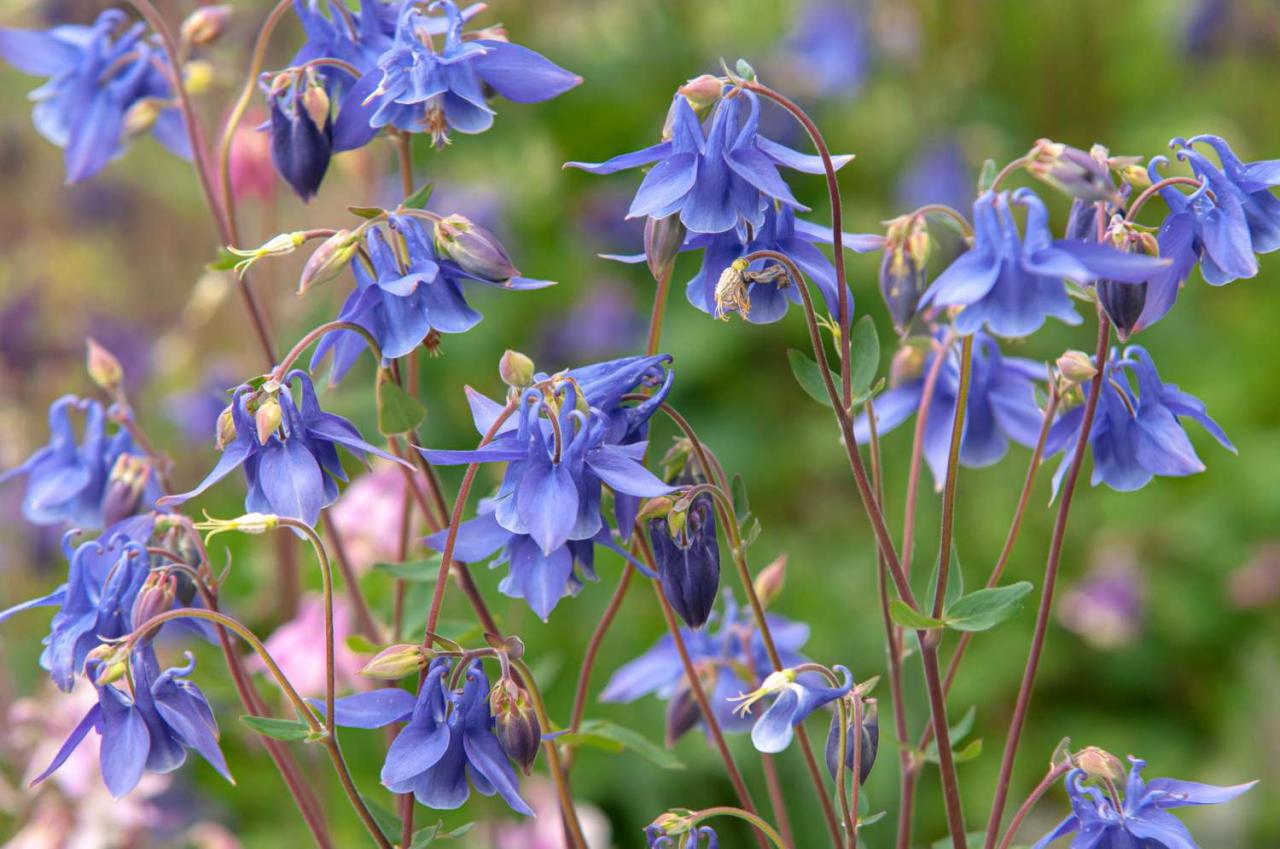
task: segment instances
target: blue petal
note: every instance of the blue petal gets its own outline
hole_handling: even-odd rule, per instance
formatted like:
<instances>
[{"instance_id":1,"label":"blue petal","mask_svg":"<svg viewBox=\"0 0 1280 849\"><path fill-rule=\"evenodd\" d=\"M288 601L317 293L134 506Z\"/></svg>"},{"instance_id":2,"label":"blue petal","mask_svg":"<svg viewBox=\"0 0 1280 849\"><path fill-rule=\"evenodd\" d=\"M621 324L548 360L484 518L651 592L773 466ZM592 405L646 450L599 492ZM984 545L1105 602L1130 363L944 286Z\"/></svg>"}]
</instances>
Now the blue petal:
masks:
<instances>
[{"instance_id":1,"label":"blue petal","mask_svg":"<svg viewBox=\"0 0 1280 849\"><path fill-rule=\"evenodd\" d=\"M463 741L466 758L472 770L482 776L513 810L526 816L534 816L534 812L520 796L515 773L497 739L488 730L477 733L467 732Z\"/></svg>"},{"instance_id":2,"label":"blue petal","mask_svg":"<svg viewBox=\"0 0 1280 849\"><path fill-rule=\"evenodd\" d=\"M675 490L655 476L639 463L631 459L613 446L604 446L587 453L586 464L606 484L616 491L640 497L653 497L670 493Z\"/></svg>"},{"instance_id":3,"label":"blue petal","mask_svg":"<svg viewBox=\"0 0 1280 849\"><path fill-rule=\"evenodd\" d=\"M811 174L825 174L825 167L821 157L817 155L806 155L761 136L756 136L755 144L765 155L778 164L791 169ZM836 155L831 157L834 170L838 170L854 159L853 155Z\"/></svg>"},{"instance_id":4,"label":"blue petal","mask_svg":"<svg viewBox=\"0 0 1280 849\"><path fill-rule=\"evenodd\" d=\"M466 774L466 760L461 732L450 735L448 747L442 757L429 769L414 780L411 787L417 801L434 810L453 810L465 803L469 795ZM391 788L397 792L406 792L399 788Z\"/></svg>"},{"instance_id":5,"label":"blue petal","mask_svg":"<svg viewBox=\"0 0 1280 849\"><path fill-rule=\"evenodd\" d=\"M534 51L512 43L488 40L472 42L485 48L485 53L472 59L469 64L481 78L501 96L515 102L539 102L553 98L580 84L583 78L565 70Z\"/></svg>"},{"instance_id":6,"label":"blue petal","mask_svg":"<svg viewBox=\"0 0 1280 849\"><path fill-rule=\"evenodd\" d=\"M545 555L529 537L517 537L511 546L509 564L510 574L500 585L499 590L511 597L524 598L537 615L545 622L560 599L567 595L573 571L573 558L568 546L562 546Z\"/></svg>"},{"instance_id":7,"label":"blue petal","mask_svg":"<svg viewBox=\"0 0 1280 849\"><path fill-rule=\"evenodd\" d=\"M55 755L49 766L31 781L31 786L41 783L59 768L78 747L90 729L95 727L101 722L102 710L99 704L94 704L73 730Z\"/></svg>"},{"instance_id":8,"label":"blue petal","mask_svg":"<svg viewBox=\"0 0 1280 849\"><path fill-rule=\"evenodd\" d=\"M54 77L75 67L82 60L82 51L72 44L49 33L7 28L0 30L0 57L24 73L39 76Z\"/></svg>"},{"instance_id":9,"label":"blue petal","mask_svg":"<svg viewBox=\"0 0 1280 849\"><path fill-rule=\"evenodd\" d=\"M100 704L102 711L100 757L100 770L106 786L113 798L118 799L130 792L137 784L143 773L151 745L148 728L140 712L127 698L112 687L105 687L100 692Z\"/></svg>"},{"instance_id":10,"label":"blue petal","mask_svg":"<svg viewBox=\"0 0 1280 849\"><path fill-rule=\"evenodd\" d=\"M1255 781L1231 786L1220 786L1166 778L1157 778L1148 783L1146 789L1146 796L1151 797L1160 794L1153 800L1159 808L1169 808L1220 804L1232 800L1253 788L1259 782Z\"/></svg>"},{"instance_id":11,"label":"blue petal","mask_svg":"<svg viewBox=\"0 0 1280 849\"><path fill-rule=\"evenodd\" d=\"M343 727L366 729L380 728L395 722L406 721L412 713L415 702L415 695L396 687L384 687L374 690L356 694L335 700L334 711L336 724ZM323 700L316 699L309 701L323 717L325 708Z\"/></svg>"},{"instance_id":12,"label":"blue petal","mask_svg":"<svg viewBox=\"0 0 1280 849\"><path fill-rule=\"evenodd\" d=\"M670 635L664 635L655 646L639 657L618 668L613 674L599 696L600 701L628 703L659 690L680 679L683 675L680 660Z\"/></svg>"},{"instance_id":13,"label":"blue petal","mask_svg":"<svg viewBox=\"0 0 1280 849\"><path fill-rule=\"evenodd\" d=\"M564 167L570 167L575 168L599 175L609 174L642 166L665 159L671 155L672 147L671 142L664 142L640 150L620 155L600 163L591 163L574 161L565 163Z\"/></svg>"},{"instance_id":14,"label":"blue petal","mask_svg":"<svg viewBox=\"0 0 1280 849\"><path fill-rule=\"evenodd\" d=\"M755 724L751 733L752 743L757 750L764 753L777 753L786 749L794 736L794 717L800 705L799 685L792 685L780 694Z\"/></svg>"},{"instance_id":15,"label":"blue petal","mask_svg":"<svg viewBox=\"0 0 1280 849\"><path fill-rule=\"evenodd\" d=\"M282 440L274 438L261 450L258 482L274 513L303 521L313 526L322 508L326 505L323 474L315 458L307 448L303 439L297 436Z\"/></svg>"},{"instance_id":16,"label":"blue petal","mask_svg":"<svg viewBox=\"0 0 1280 849\"><path fill-rule=\"evenodd\" d=\"M516 489L515 506L529 533L545 554L549 554L566 542L576 521L579 497L576 485L568 469L563 464L553 463L543 456L530 463Z\"/></svg>"},{"instance_id":17,"label":"blue petal","mask_svg":"<svg viewBox=\"0 0 1280 849\"><path fill-rule=\"evenodd\" d=\"M672 211L676 204L694 188L698 178L698 159L692 154L676 154L658 163L645 176L627 213L628 218L649 216L654 217L664 217Z\"/></svg>"}]
</instances>

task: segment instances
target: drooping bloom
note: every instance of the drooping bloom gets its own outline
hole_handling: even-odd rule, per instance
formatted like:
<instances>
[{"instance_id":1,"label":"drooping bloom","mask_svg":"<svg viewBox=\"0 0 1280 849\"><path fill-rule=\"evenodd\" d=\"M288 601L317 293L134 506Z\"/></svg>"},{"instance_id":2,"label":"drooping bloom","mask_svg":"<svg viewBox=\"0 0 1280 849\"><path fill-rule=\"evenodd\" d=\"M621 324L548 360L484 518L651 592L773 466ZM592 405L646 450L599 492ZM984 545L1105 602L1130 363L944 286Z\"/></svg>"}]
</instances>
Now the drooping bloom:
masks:
<instances>
[{"instance_id":1,"label":"drooping bloom","mask_svg":"<svg viewBox=\"0 0 1280 849\"><path fill-rule=\"evenodd\" d=\"M67 523L86 529L101 528L140 509L149 508L161 494L147 457L136 449L128 429L120 428L112 435L106 435L107 411L99 401L67 395L53 402L49 410L50 442L17 467L0 474L0 483L23 474L28 479L22 514L32 523L44 525ZM85 421L81 438L77 445L71 413L77 410L85 412Z\"/></svg>"},{"instance_id":2,"label":"drooping bloom","mask_svg":"<svg viewBox=\"0 0 1280 849\"><path fill-rule=\"evenodd\" d=\"M1112 799L1098 787L1085 785L1086 773L1076 768L1068 773L1066 783L1073 813L1031 848L1044 849L1058 839L1071 834L1078 834L1071 845L1080 849L1198 849L1198 845L1181 820L1169 812L1171 808L1219 804L1232 800L1252 788L1257 782L1225 787L1165 778L1145 782L1141 776L1146 761L1131 757L1131 768L1122 801Z\"/></svg>"},{"instance_id":3,"label":"drooping bloom","mask_svg":"<svg viewBox=\"0 0 1280 849\"><path fill-rule=\"evenodd\" d=\"M718 836L712 826L704 825L688 827L681 822L682 818L671 815L665 815L645 828L645 835L648 849L719 849Z\"/></svg>"},{"instance_id":4,"label":"drooping bloom","mask_svg":"<svg viewBox=\"0 0 1280 849\"><path fill-rule=\"evenodd\" d=\"M794 728L816 710L846 695L853 687L852 675L846 667L836 665L835 670L842 676L843 682L835 688L824 683L801 681L793 669L787 668L773 672L754 690L735 697L739 712L747 712L759 700L772 696L777 696L755 723L751 733L752 743L758 751L769 753L781 752L788 747L794 735Z\"/></svg>"},{"instance_id":5,"label":"drooping bloom","mask_svg":"<svg viewBox=\"0 0 1280 849\"><path fill-rule=\"evenodd\" d=\"M741 96L721 97L715 102L706 130L686 95L677 92L672 104L668 128L661 143L599 163L569 162L566 167L576 167L594 174L606 174L652 164L632 203L627 217L665 218L676 213L690 233L714 234L732 230L743 218L752 228L761 229L769 199L796 209L804 209L778 172L779 165L806 173L824 173L821 158L800 153L759 135L760 102L754 93L744 92ZM851 155L832 158L837 169L852 159ZM745 119L741 113L744 98L748 106Z\"/></svg>"},{"instance_id":6,"label":"drooping bloom","mask_svg":"<svg viewBox=\"0 0 1280 849\"><path fill-rule=\"evenodd\" d=\"M370 227L362 239L369 263L358 257L351 266L357 284L340 311L337 319L361 325L373 335L387 360L404 356L415 350L433 329L441 333L463 333L479 322L483 317L466 302L462 283L479 284L503 289L524 290L543 288L555 284L516 275L498 280L476 274L437 249L422 220L408 215L392 215L389 228ZM353 331L340 331L327 334L316 347L311 362L312 371L332 350L331 381L339 381L368 347L362 337Z\"/></svg>"},{"instance_id":7,"label":"drooping bloom","mask_svg":"<svg viewBox=\"0 0 1280 849\"><path fill-rule=\"evenodd\" d=\"M269 131L271 159L276 170L305 202L317 192L328 167L333 147L333 131L329 100L314 71L299 73L284 73L262 82L270 103Z\"/></svg>"},{"instance_id":8,"label":"drooping bloom","mask_svg":"<svg viewBox=\"0 0 1280 849\"><path fill-rule=\"evenodd\" d=\"M490 128L495 114L486 97L490 91L511 101L528 103L549 100L580 84L582 80L533 51L506 41L499 29L465 34L461 31L469 14L459 11L453 0L437 0L425 12L417 2L405 2L400 6L392 44L376 58L376 67L365 72L344 98L335 132L342 150L366 144L382 127L392 126L408 133L430 133L437 144L445 144L451 131L474 135ZM444 32L443 45L434 44L433 36ZM443 16L429 14L442 9Z\"/></svg>"},{"instance_id":9,"label":"drooping bloom","mask_svg":"<svg viewBox=\"0 0 1280 849\"><path fill-rule=\"evenodd\" d=\"M591 540L605 527L600 510L602 483L615 492L620 532L628 533L639 499L665 494L672 490L641 464L645 451L644 428L671 387L668 355L620 360L572 370L554 376L536 375L534 386L520 392L519 406L488 444L474 450L423 450L430 462L447 465L477 462L505 462L509 464L495 501L494 520L509 533L529 535L544 555L549 555L572 540ZM503 407L473 391L468 394L477 431L488 433ZM643 384L662 381L659 390L640 404L622 406L622 396Z\"/></svg>"},{"instance_id":10,"label":"drooping bloom","mask_svg":"<svg viewBox=\"0 0 1280 849\"><path fill-rule=\"evenodd\" d=\"M1100 243L1053 239L1048 227L1048 212L1040 198L1028 189L1020 189L1012 194L987 192L974 203L974 246L943 271L921 298L921 306L964 306L954 322L957 332L967 335L984 328L998 336L1019 337L1033 333L1051 316L1073 326L1081 321L1067 293L1064 277L1083 284L1099 278L1137 283L1148 278L1168 263L1138 254L1123 253ZM1019 233L1010 208L1011 203L1026 206L1027 216L1023 235Z\"/></svg>"},{"instance_id":11,"label":"drooping bloom","mask_svg":"<svg viewBox=\"0 0 1280 849\"><path fill-rule=\"evenodd\" d=\"M696 496L687 510L681 529L673 535L666 517L651 519L647 525L664 597L684 622L692 628L699 628L707 622L716 599L720 576L720 554L716 531L715 510L711 495L704 492Z\"/></svg>"},{"instance_id":12,"label":"drooping bloom","mask_svg":"<svg viewBox=\"0 0 1280 849\"><path fill-rule=\"evenodd\" d=\"M339 482L347 479L336 450L340 446L362 459L369 453L397 462L403 462L364 441L350 421L321 409L310 377L304 371L291 371L280 386L265 385L260 391L246 384L236 389L229 410L234 433L225 440L220 459L203 481L190 491L161 499L167 503L181 503L199 494L242 465L249 485L245 500L245 511L290 517L314 525L321 510L336 501ZM254 414L264 404L278 404L279 412L278 426L261 435ZM301 386L301 403L295 403L290 387L296 382Z\"/></svg>"},{"instance_id":13,"label":"drooping bloom","mask_svg":"<svg viewBox=\"0 0 1280 849\"><path fill-rule=\"evenodd\" d=\"M1092 482L1095 486L1102 482L1120 492L1140 489L1157 476L1185 476L1201 472L1205 468L1185 432L1181 419L1187 417L1200 423L1221 445L1234 453L1235 448L1222 429L1208 415L1203 401L1162 380L1147 350L1134 344L1123 351L1113 351L1106 365L1101 393L1089 439L1094 459ZM1072 456L1083 420L1084 405L1078 405L1060 416L1051 429L1046 447L1046 456L1063 450L1065 458L1055 477L1055 490Z\"/></svg>"},{"instance_id":14,"label":"drooping bloom","mask_svg":"<svg viewBox=\"0 0 1280 849\"><path fill-rule=\"evenodd\" d=\"M378 728L397 722L406 723L390 746L381 773L382 783L394 793L413 793L418 802L437 811L459 808L469 798L468 774L475 789L485 796L499 795L514 810L527 816L534 813L520 796L516 774L494 733L494 720L490 710L488 680L478 659L468 668L462 693L448 691L445 680L452 666L447 658L433 659L418 696L397 688L383 688L339 699L335 704L335 722L341 726L367 729Z\"/></svg>"},{"instance_id":15,"label":"drooping bloom","mask_svg":"<svg viewBox=\"0 0 1280 849\"><path fill-rule=\"evenodd\" d=\"M42 781L56 771L79 745L91 729L100 734L100 768L104 782L112 796L117 799L132 791L145 772L167 773L177 769L186 761L187 749L194 749L226 779L233 780L219 747L216 721L205 696L188 677L196 665L188 653L186 666L161 670L152 648L138 649L132 656L133 689L128 692L111 684L97 686L99 699L72 732L49 766L33 783Z\"/></svg>"},{"instance_id":16,"label":"drooping bloom","mask_svg":"<svg viewBox=\"0 0 1280 849\"><path fill-rule=\"evenodd\" d=\"M92 26L62 25L43 32L0 28L0 57L26 73L50 78L29 96L34 101L33 120L38 133L65 151L66 180L70 184L93 176L124 151L124 142L131 129L145 129L148 124L160 142L180 157L190 158L189 138L166 76L172 72L162 51L145 38L146 26L138 22L117 36L128 17L119 9L104 10ZM131 108L141 110L130 117Z\"/></svg>"},{"instance_id":17,"label":"drooping bloom","mask_svg":"<svg viewBox=\"0 0 1280 849\"><path fill-rule=\"evenodd\" d=\"M1035 398L1036 382L1048 376L1044 365L1027 359L1003 356L995 338L980 332L975 336L969 396L959 459L963 466L984 467L998 462L1007 452L1010 440L1025 446L1033 446L1037 441L1044 418ZM925 357L916 376L882 393L874 401L878 432L882 435L908 420L918 411L926 380L938 356L944 356L925 421L923 453L936 482L942 481L946 473L960 374L959 354L953 345L940 355L935 348ZM865 412L855 423L855 436L860 444L869 440L870 431Z\"/></svg>"},{"instance_id":18,"label":"drooping bloom","mask_svg":"<svg viewBox=\"0 0 1280 849\"><path fill-rule=\"evenodd\" d=\"M862 720L859 783L865 783L875 763L878 751L879 737L879 723L874 703L865 706ZM838 777L840 736L839 733L839 711L833 712L825 748L825 760L830 775L834 780ZM847 774L851 774L854 766L854 748L852 723L849 725L846 736L845 767Z\"/></svg>"},{"instance_id":19,"label":"drooping bloom","mask_svg":"<svg viewBox=\"0 0 1280 849\"><path fill-rule=\"evenodd\" d=\"M754 721L753 706L743 713L735 712L731 698L752 689L774 671L749 607L739 607L727 593L719 617L711 617L712 627L695 630L682 627L681 633L718 723L725 732L741 733L750 729ZM687 693L684 670L673 640L669 634L659 639L648 651L616 670L599 697L602 702L630 703L651 693L667 701L679 700ZM809 637L809 626L769 613L768 623L784 667L794 667L806 662L800 650ZM804 683L820 684L820 679L810 672L797 677Z\"/></svg>"}]
</instances>

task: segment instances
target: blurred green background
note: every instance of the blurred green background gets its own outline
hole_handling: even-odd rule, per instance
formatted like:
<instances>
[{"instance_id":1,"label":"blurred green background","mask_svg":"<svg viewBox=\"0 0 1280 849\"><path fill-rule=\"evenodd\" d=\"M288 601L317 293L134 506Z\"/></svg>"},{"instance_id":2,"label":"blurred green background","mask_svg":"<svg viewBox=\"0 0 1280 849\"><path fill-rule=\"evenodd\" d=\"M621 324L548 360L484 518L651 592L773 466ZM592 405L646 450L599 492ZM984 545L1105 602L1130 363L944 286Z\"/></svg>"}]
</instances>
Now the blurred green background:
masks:
<instances>
[{"instance_id":1,"label":"blurred green background","mask_svg":"<svg viewBox=\"0 0 1280 849\"><path fill-rule=\"evenodd\" d=\"M859 156L841 175L847 230L867 232L924 194L962 205L984 159L1011 160L1042 135L1085 148L1098 141L1117 154L1160 155L1171 136L1219 133L1247 160L1280 156L1280 5L1266 0L850 2L839 12L797 2L496 2L481 22L503 21L514 38L584 76L582 87L538 107L500 103L494 129L436 151L417 141L417 177L437 182L436 210L464 210L500 233L524 274L560 281L554 290L473 295L486 321L422 363L426 445L463 448L473 440L461 385L498 395L497 358L508 347L528 352L547 370L641 349L653 285L642 266L616 266L596 254L638 250L640 230L621 221L639 176L595 177L559 168L566 159L597 160L655 142L674 86L739 56L811 109L834 150ZM1231 806L1188 814L1204 849L1280 846L1280 710L1280 482L1276 258L1264 258L1258 278L1213 291L1194 273L1172 315L1142 336L1167 379L1200 396L1240 449L1236 458L1191 429L1209 471L1185 480L1162 479L1132 495L1083 488L1072 515L1063 570L1062 608L1077 614L1053 624L1015 784L1028 790L1062 737L1149 759L1149 773L1223 783L1263 779L1261 787ZM90 184L63 188L60 153L33 133L24 94L37 83L7 67L0 74L0 420L0 468L13 467L46 439L44 408L58 394L91 392L81 364L83 337L90 333L127 360L146 426L174 459L179 482L195 482L214 461L212 439L184 431L183 393L233 384L262 369L229 282L201 273L217 245L188 168L146 139ZM827 412L807 398L790 377L785 349L808 346L799 315L768 327L716 322L686 304L681 285L697 267L688 257L679 264L663 337L678 374L672 399L749 491L764 532L750 553L755 569L786 552L791 569L776 611L813 625L807 653L865 678L884 672L884 650L874 583L874 547ZM183 825L192 818L222 824L246 848L306 845L305 833L264 753L235 718L240 711L215 651L201 647L198 680L214 702L238 787L226 786L205 764L187 766L163 796L175 824L105 830L104 846L180 846L203 838ZM684 771L664 771L633 755L582 750L572 775L578 797L604 811L617 847L642 845L641 827L665 809L729 803L733 795L714 752L692 733L676 746ZM1030 609L975 644L950 701L954 717L975 704L982 756L959 767L971 827L985 816L1033 616ZM597 565L602 579L559 605L547 625L495 590L500 574L479 568L476 579L506 628L523 636L556 718L566 719L583 649L622 568L611 555ZM244 201L246 243L279 231L349 224L345 206L397 201L393 147L381 141L337 159L318 198L304 207L280 183L272 197ZM0 838L30 826L40 798L23 787L32 741L11 717L29 695L49 697L36 660L47 617L35 612L0 628L0 706L10 711L10 729L0 733ZM971 585L983 580L1003 540L1029 452L1015 447L1001 466L961 474L958 555ZM54 534L33 534L17 514L20 484L3 489L0 608L48 590L64 573ZM281 349L335 312L351 283L340 279L299 298L293 294L301 257L260 264L254 282ZM227 540L233 562L224 604L265 634L281 622L273 546L258 540ZM202 57L214 66L213 84L199 99L209 129L233 97L266 4L238 2L231 32ZM649 590L636 583L604 645L594 682L650 646L664 630ZM889 817L863 832L867 847L891 846L898 768L884 685L881 755L865 793ZM1008 576L1039 583L1050 522L1047 475L1041 480ZM827 842L797 751L778 758L800 848ZM798 24L813 14L854 60L836 91L823 90ZM99 3L3 3L2 26L90 21ZM327 799L340 846L365 844L318 751L298 752ZM374 434L368 362L323 401ZM894 338L875 289L876 255L849 261L858 312L874 315L886 349ZM1091 321L1076 330L1056 325L1012 351L1041 360L1093 344ZM588 713L661 737L664 704L652 698L629 706L591 704ZM900 526L910 428L885 438L891 528ZM374 795L383 742L378 733L350 732L343 739L360 783ZM925 773L918 811L918 846L945 834L935 772ZM917 564L931 560L936 542L937 498L922 486ZM1021 832L1028 844L1066 812L1064 797L1055 790ZM221 517L238 512L240 481L224 483L194 505ZM821 178L787 175L817 222L828 220ZM1135 599L1118 610L1080 585L1099 576L1118 580ZM766 799L758 762L746 739L732 743L759 803ZM293 23L279 29L267 67L281 68L301 38ZM509 815L499 803L475 798L446 823ZM912 726L926 718L916 662L906 664ZM382 575L367 575L364 589L389 616L390 588ZM807 146L783 115L768 117L770 137ZM745 833L725 825L722 846L749 846ZM1068 202L1045 189L1059 227ZM462 620L468 609L451 593L445 615ZM479 829L468 838L475 846L503 845ZM653 437L660 448L672 433L661 424Z\"/></svg>"}]
</instances>

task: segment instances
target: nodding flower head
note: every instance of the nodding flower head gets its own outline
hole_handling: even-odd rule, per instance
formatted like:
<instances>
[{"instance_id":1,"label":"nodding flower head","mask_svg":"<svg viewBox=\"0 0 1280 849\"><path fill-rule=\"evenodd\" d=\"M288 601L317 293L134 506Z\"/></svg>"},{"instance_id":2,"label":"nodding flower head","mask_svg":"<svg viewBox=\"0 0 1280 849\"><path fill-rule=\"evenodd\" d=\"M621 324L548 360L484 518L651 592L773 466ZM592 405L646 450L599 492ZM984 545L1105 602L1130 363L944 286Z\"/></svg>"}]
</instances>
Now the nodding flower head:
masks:
<instances>
[{"instance_id":1,"label":"nodding flower head","mask_svg":"<svg viewBox=\"0 0 1280 849\"><path fill-rule=\"evenodd\" d=\"M329 165L333 146L333 129L328 96L314 71L309 69L301 72L289 70L268 79L264 77L263 86L270 102L269 130L271 143L271 157L277 171L305 202L317 192Z\"/></svg>"},{"instance_id":2,"label":"nodding flower head","mask_svg":"<svg viewBox=\"0 0 1280 849\"><path fill-rule=\"evenodd\" d=\"M707 622L716 598L720 576L720 554L716 530L715 509L712 496L704 491L695 497L685 510L683 526L674 532L666 518L651 519L648 523L659 578L664 596L683 621L692 628L699 628Z\"/></svg>"}]
</instances>

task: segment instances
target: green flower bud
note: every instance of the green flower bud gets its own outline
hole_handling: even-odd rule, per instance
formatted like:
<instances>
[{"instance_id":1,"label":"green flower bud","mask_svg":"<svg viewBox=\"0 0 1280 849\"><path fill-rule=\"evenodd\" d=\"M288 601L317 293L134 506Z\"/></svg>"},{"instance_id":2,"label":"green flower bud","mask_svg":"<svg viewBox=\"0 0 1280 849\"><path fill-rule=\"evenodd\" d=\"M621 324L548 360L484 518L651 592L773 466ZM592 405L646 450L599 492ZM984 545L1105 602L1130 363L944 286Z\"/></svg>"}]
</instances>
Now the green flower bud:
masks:
<instances>
[{"instance_id":1,"label":"green flower bud","mask_svg":"<svg viewBox=\"0 0 1280 849\"><path fill-rule=\"evenodd\" d=\"M442 255L456 263L463 271L481 279L497 283L503 283L519 274L503 247L493 234L463 216L455 214L439 220L435 223L435 245Z\"/></svg>"},{"instance_id":2,"label":"green flower bud","mask_svg":"<svg viewBox=\"0 0 1280 849\"><path fill-rule=\"evenodd\" d=\"M325 240L313 253L305 265L299 280L298 295L303 294L312 287L335 279L345 270L358 250L359 240L350 230L342 229Z\"/></svg>"},{"instance_id":3,"label":"green flower bud","mask_svg":"<svg viewBox=\"0 0 1280 849\"><path fill-rule=\"evenodd\" d=\"M421 645L399 644L387 647L374 656L358 673L363 676L386 680L396 680L425 669L430 661L432 653Z\"/></svg>"},{"instance_id":4,"label":"green flower bud","mask_svg":"<svg viewBox=\"0 0 1280 849\"><path fill-rule=\"evenodd\" d=\"M121 387L124 375L122 366L118 359L107 349L92 338L87 338L86 343L86 365L89 376L97 386L107 393L114 395Z\"/></svg>"},{"instance_id":5,"label":"green flower bud","mask_svg":"<svg viewBox=\"0 0 1280 849\"><path fill-rule=\"evenodd\" d=\"M511 349L507 349L502 356L499 363L499 374L504 384L517 389L523 389L533 384L535 369L533 361L527 356Z\"/></svg>"},{"instance_id":6,"label":"green flower bud","mask_svg":"<svg viewBox=\"0 0 1280 849\"><path fill-rule=\"evenodd\" d=\"M766 607L779 596L785 584L787 564L787 556L784 552L757 574L753 582L754 590L762 605Z\"/></svg>"}]
</instances>

